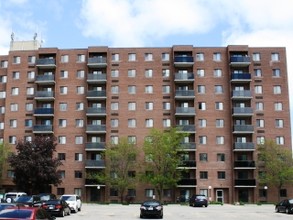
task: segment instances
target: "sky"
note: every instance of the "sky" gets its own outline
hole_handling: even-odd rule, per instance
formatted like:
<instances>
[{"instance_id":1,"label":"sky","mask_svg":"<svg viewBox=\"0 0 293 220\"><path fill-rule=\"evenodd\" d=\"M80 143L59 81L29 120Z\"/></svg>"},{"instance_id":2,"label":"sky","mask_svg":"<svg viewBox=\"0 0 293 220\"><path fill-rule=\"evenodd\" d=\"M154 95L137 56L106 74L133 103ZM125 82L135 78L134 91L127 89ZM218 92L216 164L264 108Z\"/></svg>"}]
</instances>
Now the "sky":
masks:
<instances>
[{"instance_id":1,"label":"sky","mask_svg":"<svg viewBox=\"0 0 293 220\"><path fill-rule=\"evenodd\" d=\"M238 44L253 47L286 47L291 111L291 124L293 125L293 26L293 0L287 0L164 0L40 0L0 0L0 55L8 54L12 31L16 40L32 40L35 33L37 33L37 39L42 42L42 47L57 47L61 49L86 48L90 46L127 47L171 47L175 45L190 45L202 47L223 46Z\"/></svg>"}]
</instances>

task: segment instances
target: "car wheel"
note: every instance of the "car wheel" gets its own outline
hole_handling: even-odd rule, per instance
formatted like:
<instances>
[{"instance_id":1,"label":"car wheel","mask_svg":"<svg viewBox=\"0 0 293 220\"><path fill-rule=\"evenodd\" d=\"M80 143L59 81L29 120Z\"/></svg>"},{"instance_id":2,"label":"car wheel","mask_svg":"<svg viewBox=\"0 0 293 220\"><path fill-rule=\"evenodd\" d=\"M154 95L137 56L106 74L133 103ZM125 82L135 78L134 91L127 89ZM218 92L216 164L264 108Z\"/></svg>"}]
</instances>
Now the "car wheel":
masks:
<instances>
[{"instance_id":1,"label":"car wheel","mask_svg":"<svg viewBox=\"0 0 293 220\"><path fill-rule=\"evenodd\" d=\"M275 209L275 212L279 213L277 212L279 212L279 208L277 206Z\"/></svg>"},{"instance_id":2,"label":"car wheel","mask_svg":"<svg viewBox=\"0 0 293 220\"><path fill-rule=\"evenodd\" d=\"M143 219L143 215L141 214L140 213L140 218Z\"/></svg>"},{"instance_id":3,"label":"car wheel","mask_svg":"<svg viewBox=\"0 0 293 220\"><path fill-rule=\"evenodd\" d=\"M70 208L67 214L68 216L71 215L71 211Z\"/></svg>"},{"instance_id":4,"label":"car wheel","mask_svg":"<svg viewBox=\"0 0 293 220\"><path fill-rule=\"evenodd\" d=\"M163 219L163 214L158 217L161 219Z\"/></svg>"},{"instance_id":5,"label":"car wheel","mask_svg":"<svg viewBox=\"0 0 293 220\"><path fill-rule=\"evenodd\" d=\"M60 213L60 217L64 217L65 215L65 211L64 210Z\"/></svg>"},{"instance_id":6,"label":"car wheel","mask_svg":"<svg viewBox=\"0 0 293 220\"><path fill-rule=\"evenodd\" d=\"M285 211L286 215L287 214L291 213L289 212L289 208L286 208Z\"/></svg>"},{"instance_id":7,"label":"car wheel","mask_svg":"<svg viewBox=\"0 0 293 220\"><path fill-rule=\"evenodd\" d=\"M79 206L78 211L81 211L81 207L80 208Z\"/></svg>"}]
</instances>

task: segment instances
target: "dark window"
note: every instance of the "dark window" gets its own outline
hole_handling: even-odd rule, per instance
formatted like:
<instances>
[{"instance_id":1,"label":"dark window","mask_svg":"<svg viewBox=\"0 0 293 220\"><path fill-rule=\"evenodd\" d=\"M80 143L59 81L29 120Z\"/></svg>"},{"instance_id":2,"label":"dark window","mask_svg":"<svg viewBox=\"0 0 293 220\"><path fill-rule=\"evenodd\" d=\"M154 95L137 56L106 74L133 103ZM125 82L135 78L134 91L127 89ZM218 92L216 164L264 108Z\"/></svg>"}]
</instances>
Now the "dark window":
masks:
<instances>
[{"instance_id":1,"label":"dark window","mask_svg":"<svg viewBox=\"0 0 293 220\"><path fill-rule=\"evenodd\" d=\"M280 196L283 197L287 197L287 190L285 189L281 189L280 192Z\"/></svg>"},{"instance_id":2,"label":"dark window","mask_svg":"<svg viewBox=\"0 0 293 220\"><path fill-rule=\"evenodd\" d=\"M200 156L200 161L208 161L208 157L207 153L200 153L199 158Z\"/></svg>"},{"instance_id":3,"label":"dark window","mask_svg":"<svg viewBox=\"0 0 293 220\"><path fill-rule=\"evenodd\" d=\"M200 174L200 179L208 179L208 172L206 171L201 171Z\"/></svg>"},{"instance_id":4,"label":"dark window","mask_svg":"<svg viewBox=\"0 0 293 220\"><path fill-rule=\"evenodd\" d=\"M118 192L117 189L111 188L110 191L110 196L118 196Z\"/></svg>"},{"instance_id":5,"label":"dark window","mask_svg":"<svg viewBox=\"0 0 293 220\"><path fill-rule=\"evenodd\" d=\"M75 177L76 178L82 178L82 172L80 171L74 171Z\"/></svg>"},{"instance_id":6,"label":"dark window","mask_svg":"<svg viewBox=\"0 0 293 220\"><path fill-rule=\"evenodd\" d=\"M223 171L218 171L218 179L225 179L225 172Z\"/></svg>"},{"instance_id":7,"label":"dark window","mask_svg":"<svg viewBox=\"0 0 293 220\"><path fill-rule=\"evenodd\" d=\"M64 153L58 153L58 159L61 160L65 160L66 158L66 154Z\"/></svg>"},{"instance_id":8,"label":"dark window","mask_svg":"<svg viewBox=\"0 0 293 220\"><path fill-rule=\"evenodd\" d=\"M65 189L63 188L57 188L57 195L61 195L65 194Z\"/></svg>"}]
</instances>

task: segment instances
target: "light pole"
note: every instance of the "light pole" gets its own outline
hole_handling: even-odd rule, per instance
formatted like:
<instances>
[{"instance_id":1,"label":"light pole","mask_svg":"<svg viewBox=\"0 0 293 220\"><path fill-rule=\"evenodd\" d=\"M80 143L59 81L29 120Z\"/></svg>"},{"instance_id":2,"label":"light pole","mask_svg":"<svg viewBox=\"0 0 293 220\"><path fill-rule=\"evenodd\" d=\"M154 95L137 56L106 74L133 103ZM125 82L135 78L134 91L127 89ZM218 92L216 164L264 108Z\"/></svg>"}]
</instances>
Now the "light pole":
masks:
<instances>
[{"instance_id":1,"label":"light pole","mask_svg":"<svg viewBox=\"0 0 293 220\"><path fill-rule=\"evenodd\" d=\"M212 186L208 186L209 192L209 201L212 201Z\"/></svg>"},{"instance_id":2,"label":"light pole","mask_svg":"<svg viewBox=\"0 0 293 220\"><path fill-rule=\"evenodd\" d=\"M264 193L266 201L267 201L267 194L268 186L266 184L264 187Z\"/></svg>"}]
</instances>

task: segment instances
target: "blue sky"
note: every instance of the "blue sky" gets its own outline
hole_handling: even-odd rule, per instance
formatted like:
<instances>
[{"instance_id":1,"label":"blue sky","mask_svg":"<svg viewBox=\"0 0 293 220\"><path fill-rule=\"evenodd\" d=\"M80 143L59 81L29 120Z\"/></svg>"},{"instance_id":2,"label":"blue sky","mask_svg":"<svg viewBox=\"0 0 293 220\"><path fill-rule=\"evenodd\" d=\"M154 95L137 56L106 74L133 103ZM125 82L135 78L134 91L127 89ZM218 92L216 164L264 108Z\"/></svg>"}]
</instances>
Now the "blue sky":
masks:
<instances>
[{"instance_id":1,"label":"blue sky","mask_svg":"<svg viewBox=\"0 0 293 220\"><path fill-rule=\"evenodd\" d=\"M293 78L292 74L293 66L293 0L287 0L190 0L46 0L0 0L0 54L8 54L11 33L14 32L15 40L28 40L33 39L34 33L38 33L38 39L43 41L42 47L57 47L61 49L72 48L86 48L90 46L127 47L169 47L173 45L215 46L226 46L232 44L238 44L270 47L277 46L286 47L291 103L291 113L293 109Z\"/></svg>"}]
</instances>

